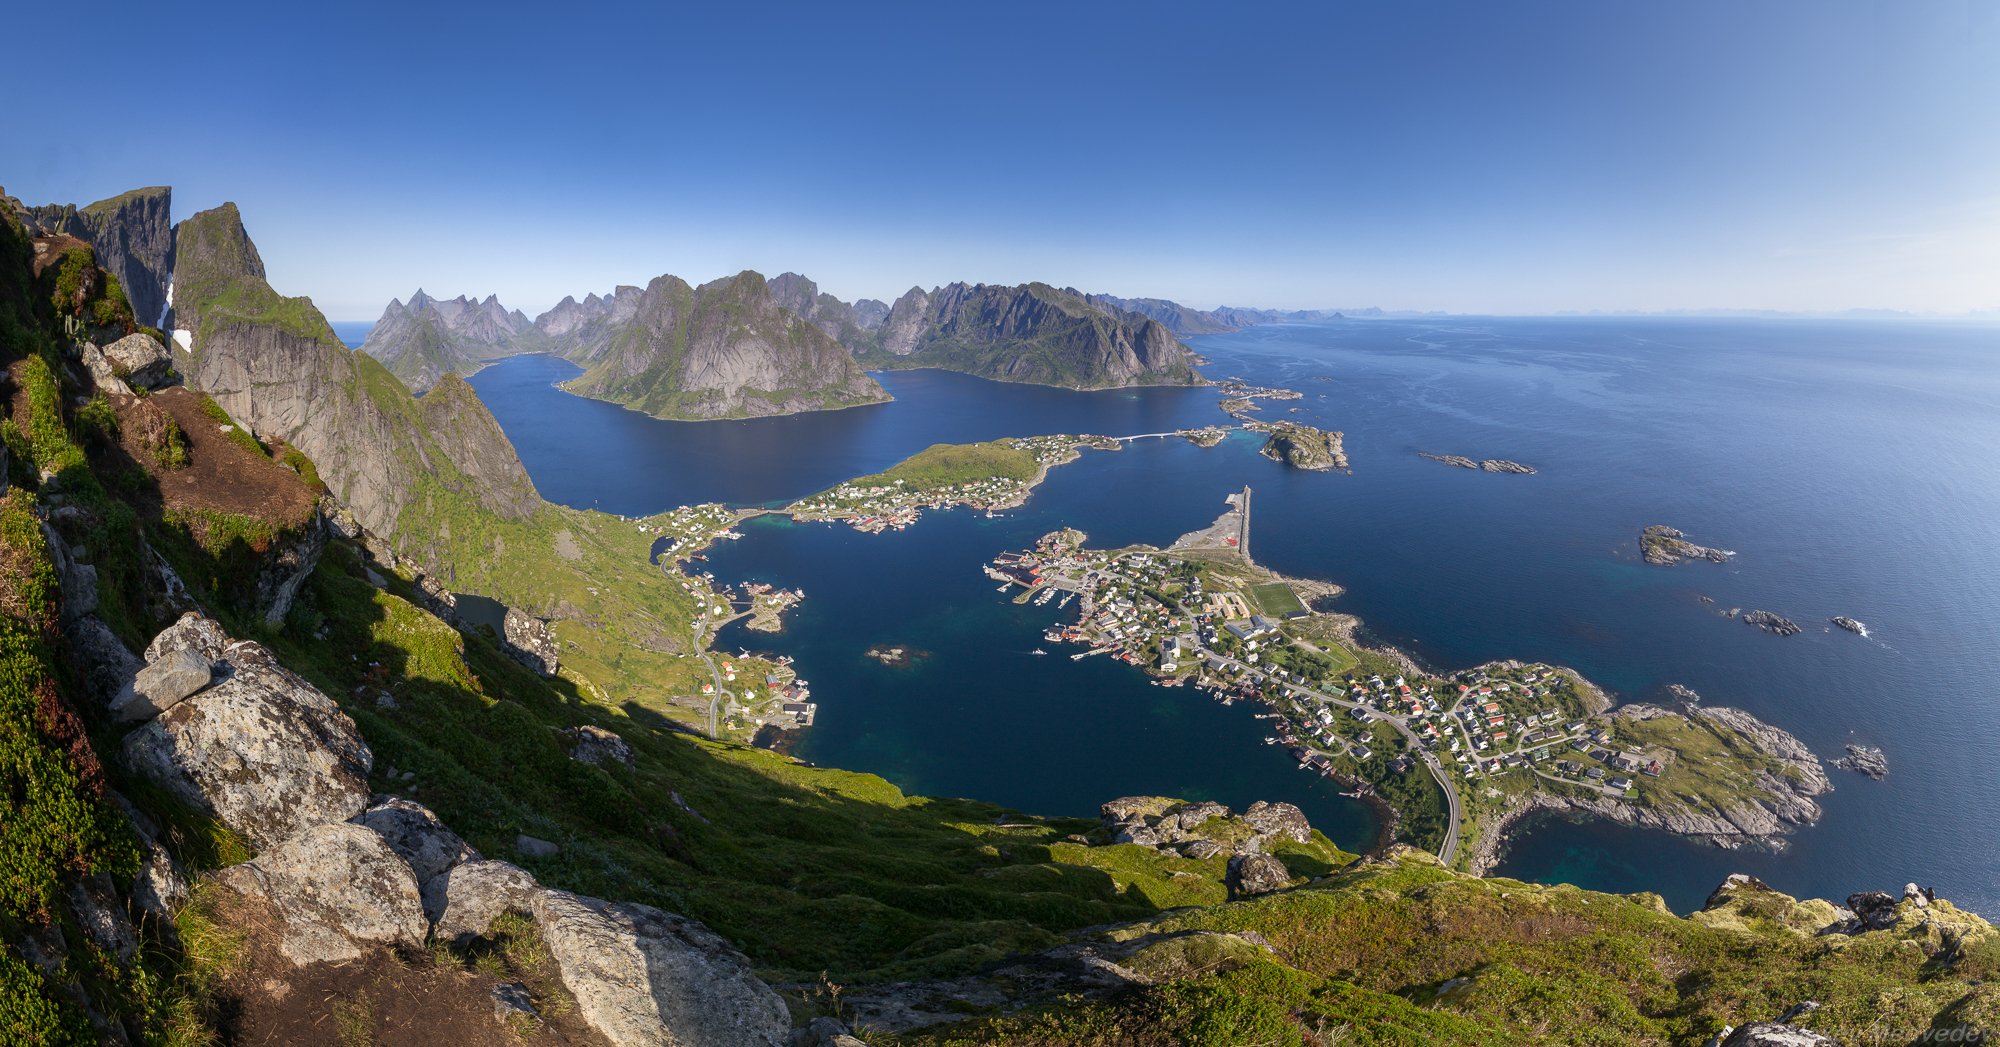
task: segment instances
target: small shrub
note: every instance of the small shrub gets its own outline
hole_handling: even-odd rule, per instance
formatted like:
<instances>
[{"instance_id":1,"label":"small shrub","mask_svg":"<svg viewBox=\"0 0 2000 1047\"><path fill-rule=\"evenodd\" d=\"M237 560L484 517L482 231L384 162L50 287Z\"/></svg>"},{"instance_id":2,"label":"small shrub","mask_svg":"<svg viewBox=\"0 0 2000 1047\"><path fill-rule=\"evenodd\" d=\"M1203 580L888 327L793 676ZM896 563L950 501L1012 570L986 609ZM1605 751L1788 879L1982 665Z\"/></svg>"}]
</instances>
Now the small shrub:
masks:
<instances>
[{"instance_id":1,"label":"small shrub","mask_svg":"<svg viewBox=\"0 0 2000 1047\"><path fill-rule=\"evenodd\" d=\"M119 430L119 422L116 412L107 399L100 395L94 398L74 412L73 418L80 437L96 446L108 446L116 441Z\"/></svg>"}]
</instances>

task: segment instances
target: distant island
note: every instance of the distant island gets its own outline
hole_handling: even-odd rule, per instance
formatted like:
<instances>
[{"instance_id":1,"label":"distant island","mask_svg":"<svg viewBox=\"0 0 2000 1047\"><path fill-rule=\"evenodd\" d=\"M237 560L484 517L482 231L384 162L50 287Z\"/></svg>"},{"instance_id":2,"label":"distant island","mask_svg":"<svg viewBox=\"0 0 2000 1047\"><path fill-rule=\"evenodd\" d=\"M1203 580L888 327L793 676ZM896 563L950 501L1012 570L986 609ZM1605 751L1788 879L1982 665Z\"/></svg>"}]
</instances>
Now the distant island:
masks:
<instances>
[{"instance_id":1,"label":"distant island","mask_svg":"<svg viewBox=\"0 0 2000 1047\"><path fill-rule=\"evenodd\" d=\"M1640 538L1642 554L1648 564L1670 566L1689 560L1703 559L1718 563L1724 563L1735 554L1730 551L1697 545L1687 540L1682 532L1669 526L1656 524L1645 527Z\"/></svg>"},{"instance_id":2,"label":"distant island","mask_svg":"<svg viewBox=\"0 0 2000 1047\"><path fill-rule=\"evenodd\" d=\"M1454 455L1442 455L1419 451L1418 456L1424 458L1459 468L1489 472L1526 475L1534 474L1537 470L1530 466L1504 459L1486 459L1478 461L1462 456Z\"/></svg>"},{"instance_id":3,"label":"distant island","mask_svg":"<svg viewBox=\"0 0 2000 1047\"><path fill-rule=\"evenodd\" d=\"M1290 422L1274 423L1252 423L1245 428L1269 433L1259 454L1295 468L1313 471L1349 470L1349 463L1343 447L1343 433Z\"/></svg>"}]
</instances>

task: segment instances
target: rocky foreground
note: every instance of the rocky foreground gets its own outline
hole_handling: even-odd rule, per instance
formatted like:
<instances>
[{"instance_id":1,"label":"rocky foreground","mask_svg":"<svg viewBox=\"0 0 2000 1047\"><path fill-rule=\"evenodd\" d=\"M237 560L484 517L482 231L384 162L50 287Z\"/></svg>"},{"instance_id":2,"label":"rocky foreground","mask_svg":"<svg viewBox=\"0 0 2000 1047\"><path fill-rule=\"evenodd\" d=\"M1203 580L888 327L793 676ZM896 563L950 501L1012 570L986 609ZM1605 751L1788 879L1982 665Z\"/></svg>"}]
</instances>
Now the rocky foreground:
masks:
<instances>
[{"instance_id":1,"label":"rocky foreground","mask_svg":"<svg viewBox=\"0 0 2000 1047\"><path fill-rule=\"evenodd\" d=\"M788 1044L793 1022L783 1000L752 973L747 958L695 921L644 905L614 902L546 888L520 866L480 855L421 804L369 791L373 755L352 721L333 700L279 664L260 643L230 639L214 621L192 612L154 638L141 662L109 642L92 651L91 679L138 723L122 741L125 762L137 773L196 810L207 811L256 848L255 858L208 875L206 904L235 923L267 929L282 967L261 972L267 992L283 995L287 970L354 962L383 949L422 950L428 941L465 942L485 938L510 919L534 928L582 1025L612 1045ZM158 839L143 837L151 856L138 889L175 906L189 898L188 877ZM576 738L577 758L598 761L621 758L595 736ZM532 1020L546 1003L521 990L517 1003ZM522 837L522 853L546 855L555 845Z\"/></svg>"}]
</instances>

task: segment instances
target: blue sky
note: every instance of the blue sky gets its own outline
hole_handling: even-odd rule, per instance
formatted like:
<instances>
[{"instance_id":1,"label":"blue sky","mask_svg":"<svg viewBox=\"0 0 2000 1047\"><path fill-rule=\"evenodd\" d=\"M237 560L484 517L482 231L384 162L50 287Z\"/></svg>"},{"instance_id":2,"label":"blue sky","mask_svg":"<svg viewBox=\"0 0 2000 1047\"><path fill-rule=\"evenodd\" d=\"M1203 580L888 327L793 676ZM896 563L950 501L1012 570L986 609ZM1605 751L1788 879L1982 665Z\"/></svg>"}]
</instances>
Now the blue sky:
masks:
<instances>
[{"instance_id":1,"label":"blue sky","mask_svg":"<svg viewBox=\"0 0 2000 1047\"><path fill-rule=\"evenodd\" d=\"M90 201L142 184L174 184L177 215L236 200L281 292L311 295L333 319L372 319L390 297L493 293L533 315L559 299L671 272L698 281L745 269L806 272L839 296L892 298L915 283L1030 280L1207 305L1350 306L1525 313L1580 309L1884 307L1947 312L2000 307L2000 6L1979 2L1551 2L1238 4L1072 3L566 6L313 4L93 6L135 50L54 75L44 66L0 72L17 124L0 145L0 184L29 202Z\"/></svg>"}]
</instances>

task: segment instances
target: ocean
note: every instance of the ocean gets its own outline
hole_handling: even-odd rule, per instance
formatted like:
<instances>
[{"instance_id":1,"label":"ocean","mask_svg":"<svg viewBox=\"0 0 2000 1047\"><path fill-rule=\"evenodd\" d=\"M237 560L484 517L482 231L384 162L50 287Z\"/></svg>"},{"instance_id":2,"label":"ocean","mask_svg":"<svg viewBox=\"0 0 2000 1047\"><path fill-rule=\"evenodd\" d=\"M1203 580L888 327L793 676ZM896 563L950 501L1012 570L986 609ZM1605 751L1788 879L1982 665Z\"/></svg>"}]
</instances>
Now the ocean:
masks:
<instances>
[{"instance_id":1,"label":"ocean","mask_svg":"<svg viewBox=\"0 0 2000 1047\"><path fill-rule=\"evenodd\" d=\"M1548 820L1521 833L1498 874L1617 891L1654 890L1685 912L1731 871L1750 872L1791 893L1832 898L1919 881L1973 909L2000 914L2000 560L2000 329L1875 321L1449 318L1266 326L1188 341L1212 361L1205 374L1300 389L1303 401L1266 401L1262 414L1344 430L1354 475L1300 473L1264 459L1247 433L1205 450L1176 439L1142 441L1059 468L1025 507L994 519L957 510L888 536L765 518L715 550L709 566L721 580L756 579L805 588L807 599L777 636L728 631L719 643L793 654L822 708L797 752L815 762L880 773L913 792L970 795L1044 814L1088 814L1112 796L1155 791L1241 804L1257 798L1292 800L1343 846L1365 846L1377 827L1368 810L1293 769L1248 708L1222 708L1195 690L1157 688L1109 660L1029 655L1056 610L1011 606L979 573L984 561L1060 525L1083 528L1095 544L1164 543L1218 514L1225 494L1248 483L1256 490L1253 552L1268 567L1345 586L1333 607L1362 617L1370 634L1443 671L1506 657L1571 665L1624 700L1647 700L1677 682L1792 731L1831 762L1849 740L1882 746L1892 767L1885 782L1836 771L1824 818L1780 854L1725 852L1659 833ZM1166 389L1076 393L924 371L881 374L894 404L751 422L667 423L553 388L576 369L561 360L522 356L472 377L549 499L633 515L697 501L776 504L887 466L930 444L1062 431L1123 435L1226 421L1213 390ZM1637 558L1638 530L1655 522L1739 554L1728 563L1648 567ZM1417 451L1515 459L1541 470L1530 477L1473 472L1418 458ZM1773 610L1806 626L1803 635L1779 638L1717 615L1716 607ZM928 653L914 668L886 669L863 655L875 643L906 644ZM1834 614L1867 622L1865 639L1831 627Z\"/></svg>"}]
</instances>

